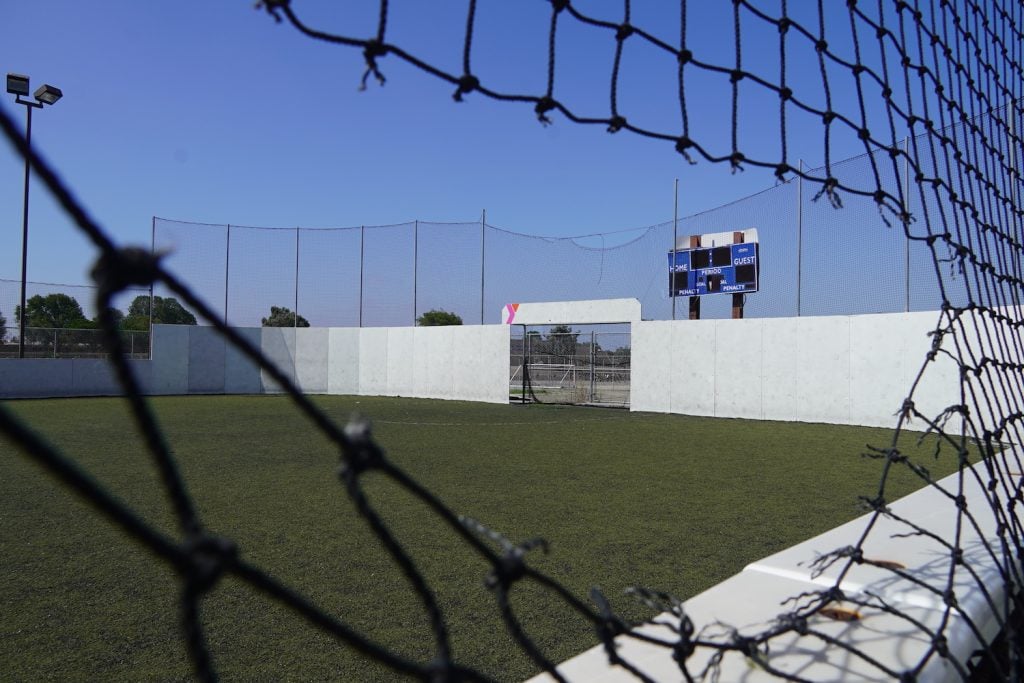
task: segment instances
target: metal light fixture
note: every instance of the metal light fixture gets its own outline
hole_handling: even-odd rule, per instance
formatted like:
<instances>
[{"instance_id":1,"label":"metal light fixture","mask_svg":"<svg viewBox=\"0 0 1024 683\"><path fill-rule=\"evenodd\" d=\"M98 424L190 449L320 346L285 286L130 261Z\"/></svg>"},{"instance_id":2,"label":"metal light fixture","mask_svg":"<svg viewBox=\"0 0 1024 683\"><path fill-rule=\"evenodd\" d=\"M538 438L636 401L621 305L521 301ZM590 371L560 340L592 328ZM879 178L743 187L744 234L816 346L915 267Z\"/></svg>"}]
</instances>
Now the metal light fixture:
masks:
<instances>
[{"instance_id":1,"label":"metal light fixture","mask_svg":"<svg viewBox=\"0 0 1024 683\"><path fill-rule=\"evenodd\" d=\"M28 76L8 72L6 79L7 92L14 95L17 103L26 106L27 118L25 139L27 148L31 149L32 110L53 104L63 97L62 91L54 86L45 83L34 92L34 99L27 99L30 88L30 80ZM26 311L27 261L29 196L30 164L30 155L26 152L25 157L23 215L21 281L19 328L19 358L24 358Z\"/></svg>"},{"instance_id":2,"label":"metal light fixture","mask_svg":"<svg viewBox=\"0 0 1024 683\"><path fill-rule=\"evenodd\" d=\"M19 96L27 96L29 92L29 78L23 75L11 73L7 73L7 92Z\"/></svg>"},{"instance_id":3,"label":"metal light fixture","mask_svg":"<svg viewBox=\"0 0 1024 683\"><path fill-rule=\"evenodd\" d=\"M35 91L34 96L40 103L47 105L52 105L62 97L62 91L58 88L45 83Z\"/></svg>"}]
</instances>

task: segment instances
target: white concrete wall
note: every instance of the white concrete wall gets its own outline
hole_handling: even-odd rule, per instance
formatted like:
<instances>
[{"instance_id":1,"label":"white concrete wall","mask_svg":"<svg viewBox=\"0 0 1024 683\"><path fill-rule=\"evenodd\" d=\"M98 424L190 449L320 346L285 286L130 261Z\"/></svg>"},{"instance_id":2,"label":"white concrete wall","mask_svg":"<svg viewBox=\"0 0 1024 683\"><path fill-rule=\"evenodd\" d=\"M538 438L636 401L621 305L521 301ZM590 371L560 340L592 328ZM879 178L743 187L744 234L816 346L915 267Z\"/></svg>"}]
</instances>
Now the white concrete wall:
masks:
<instances>
[{"instance_id":1,"label":"white concrete wall","mask_svg":"<svg viewBox=\"0 0 1024 683\"><path fill-rule=\"evenodd\" d=\"M529 325L623 323L641 320L641 303L635 298L587 300L576 301L507 303L503 306L500 319L506 324Z\"/></svg>"},{"instance_id":2,"label":"white concrete wall","mask_svg":"<svg viewBox=\"0 0 1024 683\"><path fill-rule=\"evenodd\" d=\"M632 325L631 410L714 416L891 427L932 344L932 333L940 316L935 311L922 313L776 319L638 322ZM959 400L959 372L952 360L940 354L930 366L913 398L923 414L934 415Z\"/></svg>"},{"instance_id":3,"label":"white concrete wall","mask_svg":"<svg viewBox=\"0 0 1024 683\"><path fill-rule=\"evenodd\" d=\"M803 637L793 631L773 637L763 656L773 669L809 680L834 681L890 681L891 676L867 659L849 654L853 647L892 671L903 672L923 663L916 680L933 682L962 680L950 660L932 654L932 633L941 631L948 644L951 658L965 664L977 648L994 640L1006 610L1003 564L1018 562L1002 554L997 520L987 499L985 463L978 463L975 476L952 475L891 504L892 517L866 515L745 567L740 573L684 602L682 610L707 641L730 645L734 626L738 635L755 636L793 608L792 598L828 590L837 585L845 595L865 602L837 604L860 613L856 621L837 621L818 615L807 618L812 633L828 634L843 646L826 646L815 634ZM616 653L653 680L681 680L681 672L670 648L654 646L626 635L616 638ZM556 667L566 680L614 683L636 680L626 668L610 665L604 645L591 648ZM857 544L870 523L873 527L862 548L864 557L898 563L902 575L875 565L837 562L818 573L813 562L824 554ZM727 651L720 661L719 678L724 681L778 681L765 668L753 666L743 652ZM677 640L678 617L666 612L636 632L669 643ZM950 580L950 555L946 540L957 537L972 572L958 570ZM690 673L701 672L717 650L706 646L697 650L686 662ZM976 522L968 525L949 497L963 494ZM949 610L943 597L948 587L955 594L957 609ZM912 528L900 520L911 520L930 534L910 533ZM554 678L544 672L527 683L550 683ZM879 606L880 601L910 617L902 618Z\"/></svg>"},{"instance_id":4,"label":"white concrete wall","mask_svg":"<svg viewBox=\"0 0 1024 683\"><path fill-rule=\"evenodd\" d=\"M636 322L632 326L632 410L787 421L805 421L890 427L930 347L939 312L923 313L777 319ZM377 395L506 402L510 326L506 325L409 328L262 328L237 330L305 391L315 393ZM132 362L146 392L154 394L278 392L280 388L262 371L207 326L155 326L153 360ZM0 360L0 397L114 394L118 391L104 360L20 360ZM941 353L925 374L913 398L921 412L932 416L961 399L957 366ZM991 322L966 319L958 341L975 356L1008 354L992 349L985 332ZM1004 400L1004 414L1019 407Z\"/></svg>"},{"instance_id":5,"label":"white concrete wall","mask_svg":"<svg viewBox=\"0 0 1024 683\"><path fill-rule=\"evenodd\" d=\"M508 402L508 379L509 327L504 325L413 328L236 328L236 332L257 348L305 392L437 398L503 403ZM281 389L268 374L209 327L157 325L153 332L153 360L131 362L146 394L233 393L278 393ZM107 361L98 359L52 359L30 360L0 359L0 398L61 396L112 395L121 393Z\"/></svg>"}]
</instances>

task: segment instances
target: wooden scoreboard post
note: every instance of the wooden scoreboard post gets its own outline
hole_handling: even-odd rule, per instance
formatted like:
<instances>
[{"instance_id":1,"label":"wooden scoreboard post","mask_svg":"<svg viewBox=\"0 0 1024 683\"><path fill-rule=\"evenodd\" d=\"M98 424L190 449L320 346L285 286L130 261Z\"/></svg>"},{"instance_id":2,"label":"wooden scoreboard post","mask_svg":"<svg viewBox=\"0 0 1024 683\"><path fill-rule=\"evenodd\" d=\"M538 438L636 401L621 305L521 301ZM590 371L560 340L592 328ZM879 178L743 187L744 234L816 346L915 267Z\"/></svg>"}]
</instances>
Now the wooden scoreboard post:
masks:
<instances>
[{"instance_id":1,"label":"wooden scoreboard post","mask_svg":"<svg viewBox=\"0 0 1024 683\"><path fill-rule=\"evenodd\" d=\"M700 320L700 296L691 296L689 299L689 320ZM691 235L689 238L689 245L690 249L701 247L699 235Z\"/></svg>"},{"instance_id":2,"label":"wooden scoreboard post","mask_svg":"<svg viewBox=\"0 0 1024 683\"><path fill-rule=\"evenodd\" d=\"M734 293L732 296L732 319L742 319L743 317L744 301L745 295L742 293ZM733 234L733 244L739 244L744 242L744 233L741 231L735 231Z\"/></svg>"}]
</instances>

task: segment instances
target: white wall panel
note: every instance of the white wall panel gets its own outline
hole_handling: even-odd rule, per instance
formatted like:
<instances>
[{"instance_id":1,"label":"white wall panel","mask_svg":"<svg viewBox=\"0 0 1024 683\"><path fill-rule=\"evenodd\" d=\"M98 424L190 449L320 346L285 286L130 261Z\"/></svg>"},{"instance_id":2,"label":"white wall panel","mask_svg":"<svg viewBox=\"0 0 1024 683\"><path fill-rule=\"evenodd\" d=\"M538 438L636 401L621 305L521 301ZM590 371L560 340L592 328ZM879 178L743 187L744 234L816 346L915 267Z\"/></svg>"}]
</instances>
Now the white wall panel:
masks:
<instances>
[{"instance_id":1,"label":"white wall panel","mask_svg":"<svg viewBox=\"0 0 1024 683\"><path fill-rule=\"evenodd\" d=\"M476 328L479 336L480 361L480 371L472 385L477 394L468 398L493 403L507 403L509 399L509 384L508 380L510 343L510 327L503 325L489 325ZM467 398L459 395L458 398Z\"/></svg>"},{"instance_id":2,"label":"white wall panel","mask_svg":"<svg viewBox=\"0 0 1024 683\"><path fill-rule=\"evenodd\" d=\"M360 330L356 328L329 328L328 385L328 394L359 394L360 340Z\"/></svg>"},{"instance_id":3,"label":"white wall panel","mask_svg":"<svg viewBox=\"0 0 1024 683\"><path fill-rule=\"evenodd\" d=\"M153 341L153 369L151 379L150 392L156 394L186 394L188 390L189 336L189 326L179 325L154 325L152 329Z\"/></svg>"},{"instance_id":4,"label":"white wall panel","mask_svg":"<svg viewBox=\"0 0 1024 683\"><path fill-rule=\"evenodd\" d=\"M631 324L630 409L634 411L671 412L671 365L672 359L671 346L673 323L665 321L646 321Z\"/></svg>"},{"instance_id":5,"label":"white wall panel","mask_svg":"<svg viewBox=\"0 0 1024 683\"><path fill-rule=\"evenodd\" d=\"M225 389L225 362L226 346L225 341L218 331L211 327L189 326L188 357L188 393L223 393Z\"/></svg>"},{"instance_id":6,"label":"white wall panel","mask_svg":"<svg viewBox=\"0 0 1024 683\"><path fill-rule=\"evenodd\" d=\"M71 359L0 359L0 388L3 396L12 398L68 395L68 389L73 387L73 363Z\"/></svg>"},{"instance_id":7,"label":"white wall panel","mask_svg":"<svg viewBox=\"0 0 1024 683\"><path fill-rule=\"evenodd\" d=\"M229 343L225 348L224 392L230 394L255 394L263 391L260 367L252 362L238 349ZM261 348L262 338L261 328L234 328L237 333L258 349Z\"/></svg>"},{"instance_id":8,"label":"white wall panel","mask_svg":"<svg viewBox=\"0 0 1024 683\"><path fill-rule=\"evenodd\" d=\"M428 328L416 328L417 347L421 347L420 340L422 340L429 358L426 369L425 393L420 396L431 398L450 399L454 397L454 351L453 334L450 327L432 327Z\"/></svg>"},{"instance_id":9,"label":"white wall panel","mask_svg":"<svg viewBox=\"0 0 1024 683\"><path fill-rule=\"evenodd\" d=\"M759 419L763 417L761 376L763 367L762 350L762 319L730 320L716 320L715 393L715 414L720 417L738 417Z\"/></svg>"},{"instance_id":10,"label":"white wall panel","mask_svg":"<svg viewBox=\"0 0 1024 683\"><path fill-rule=\"evenodd\" d=\"M793 421L797 420L797 398L799 391L797 369L801 361L796 351L798 347L798 331L794 318L776 318L762 320L762 378L761 382L762 402L762 418L768 420Z\"/></svg>"},{"instance_id":11,"label":"white wall panel","mask_svg":"<svg viewBox=\"0 0 1024 683\"><path fill-rule=\"evenodd\" d=\"M848 424L850 416L850 317L829 316L801 318L797 319L798 336L796 352L799 358L797 369L798 394L797 401L797 421Z\"/></svg>"},{"instance_id":12,"label":"white wall panel","mask_svg":"<svg viewBox=\"0 0 1024 683\"><path fill-rule=\"evenodd\" d=\"M508 376L510 338L510 327L503 325L452 327L453 357L453 385L451 399L507 403L509 395Z\"/></svg>"},{"instance_id":13,"label":"white wall panel","mask_svg":"<svg viewBox=\"0 0 1024 683\"><path fill-rule=\"evenodd\" d=\"M887 315L868 315L850 317L850 424L890 427L896 425L896 416L909 390L906 351L908 347L921 349L926 347L928 340L918 321L910 317Z\"/></svg>"},{"instance_id":14,"label":"white wall panel","mask_svg":"<svg viewBox=\"0 0 1024 683\"><path fill-rule=\"evenodd\" d=\"M298 384L304 392L318 394L327 393L328 387L329 328L295 328L296 342L295 371Z\"/></svg>"},{"instance_id":15,"label":"white wall panel","mask_svg":"<svg viewBox=\"0 0 1024 683\"><path fill-rule=\"evenodd\" d=\"M261 329L261 344L264 355L291 381L295 382L295 367L296 337L294 328L286 328L266 327ZM281 391L281 387L274 381L268 372L264 370L261 375L265 393L276 393Z\"/></svg>"},{"instance_id":16,"label":"white wall panel","mask_svg":"<svg viewBox=\"0 0 1024 683\"><path fill-rule=\"evenodd\" d=\"M388 328L361 328L359 346L359 395L386 395L387 388Z\"/></svg>"},{"instance_id":17,"label":"white wall panel","mask_svg":"<svg viewBox=\"0 0 1024 683\"><path fill-rule=\"evenodd\" d=\"M387 347L387 372L386 395L393 396L414 396L414 380L413 376L415 348L414 337L415 328L411 327L388 328Z\"/></svg>"},{"instance_id":18,"label":"white wall panel","mask_svg":"<svg viewBox=\"0 0 1024 683\"><path fill-rule=\"evenodd\" d=\"M672 323L670 374L671 387L670 400L671 412L690 415L711 416L715 415L716 320L695 321L685 320Z\"/></svg>"},{"instance_id":19,"label":"white wall panel","mask_svg":"<svg viewBox=\"0 0 1024 683\"><path fill-rule=\"evenodd\" d=\"M112 365L104 359L89 358L73 359L72 368L72 395L79 396L101 395L105 396L122 394L122 389ZM129 363L136 380L144 393L149 385L152 368L150 361L130 360Z\"/></svg>"}]
</instances>

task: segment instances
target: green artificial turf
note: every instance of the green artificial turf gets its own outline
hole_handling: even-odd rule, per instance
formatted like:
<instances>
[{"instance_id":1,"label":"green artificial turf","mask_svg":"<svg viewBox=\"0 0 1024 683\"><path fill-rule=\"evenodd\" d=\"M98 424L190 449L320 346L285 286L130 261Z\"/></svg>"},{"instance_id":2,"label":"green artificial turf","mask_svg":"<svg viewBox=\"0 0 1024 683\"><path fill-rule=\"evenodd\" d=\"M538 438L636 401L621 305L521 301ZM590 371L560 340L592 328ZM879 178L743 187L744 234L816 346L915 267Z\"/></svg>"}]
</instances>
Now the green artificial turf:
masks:
<instances>
[{"instance_id":1,"label":"green artificial turf","mask_svg":"<svg viewBox=\"0 0 1024 683\"><path fill-rule=\"evenodd\" d=\"M862 457L867 445L888 446L890 431L855 427L701 418L558 406L509 406L407 399L317 397L316 402L339 423L356 410L372 418L375 435L393 460L453 508L518 542L540 535L550 543L550 553L531 552L530 562L585 599L591 586L599 586L619 611L633 620L653 615L622 593L634 584L689 597L739 571L746 564L860 515L858 495L875 496L882 464ZM425 663L435 652L429 621L405 579L354 509L337 477L338 451L283 397L164 397L151 401L205 526L214 533L237 541L241 555L375 641ZM179 581L173 570L134 542L0 438L0 593L3 597L0 645L3 680L188 680L192 675L178 622ZM365 476L365 492L428 579L444 609L457 661L503 680L523 679L537 668L512 642L484 580L489 568L427 508L378 474ZM390 680L397 676L311 626L295 614L228 576L204 599L202 616L214 660L223 680ZM179 537L168 499L121 399L14 401L4 404L162 532ZM535 584L518 583L511 601L523 625L549 658L558 662L598 642L586 622ZM951 453L935 459L932 441L918 447L908 434L900 446L939 476L956 468ZM900 466L887 483L886 497L892 501L922 483Z\"/></svg>"}]
</instances>

